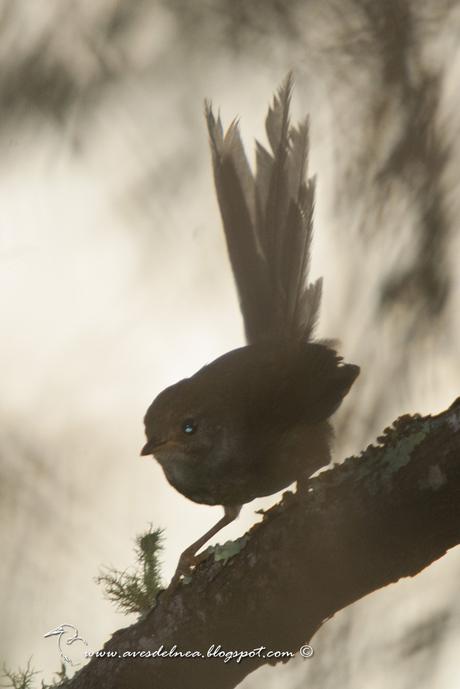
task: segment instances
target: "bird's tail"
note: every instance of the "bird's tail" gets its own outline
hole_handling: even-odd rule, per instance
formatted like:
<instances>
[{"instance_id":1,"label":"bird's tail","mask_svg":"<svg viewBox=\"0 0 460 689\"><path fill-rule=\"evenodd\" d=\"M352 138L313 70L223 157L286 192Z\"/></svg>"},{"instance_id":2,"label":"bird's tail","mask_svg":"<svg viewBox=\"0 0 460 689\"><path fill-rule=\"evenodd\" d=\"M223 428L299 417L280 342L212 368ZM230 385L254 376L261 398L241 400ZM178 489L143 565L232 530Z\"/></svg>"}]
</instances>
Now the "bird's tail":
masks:
<instances>
[{"instance_id":1,"label":"bird's tail","mask_svg":"<svg viewBox=\"0 0 460 689\"><path fill-rule=\"evenodd\" d=\"M210 140L216 189L231 263L240 301L247 341L251 343L270 338L292 338L311 339L318 316L321 297L321 280L308 284L315 186L313 178L307 179L308 147L308 117L296 127L290 125L289 111L292 89L292 76L288 75L269 108L265 123L269 146L269 151L256 141L256 171L254 175L248 163L239 132L238 121L234 120L224 135L220 117L215 118L211 105L206 101L205 110Z\"/></svg>"}]
</instances>

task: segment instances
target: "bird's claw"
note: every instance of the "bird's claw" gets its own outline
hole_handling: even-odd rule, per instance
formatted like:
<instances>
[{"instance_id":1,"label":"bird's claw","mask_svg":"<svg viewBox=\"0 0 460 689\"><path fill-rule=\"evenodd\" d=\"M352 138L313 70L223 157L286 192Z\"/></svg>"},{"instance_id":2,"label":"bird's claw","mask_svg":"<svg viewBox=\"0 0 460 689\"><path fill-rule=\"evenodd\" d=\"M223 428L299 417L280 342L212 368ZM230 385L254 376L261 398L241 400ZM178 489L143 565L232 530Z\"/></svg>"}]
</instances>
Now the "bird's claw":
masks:
<instances>
[{"instance_id":1,"label":"bird's claw","mask_svg":"<svg viewBox=\"0 0 460 689\"><path fill-rule=\"evenodd\" d=\"M196 558L195 553L186 551L185 550L182 554L179 559L178 565L169 585L168 589L168 593L173 593L176 589L180 581L182 576L187 576L191 574L191 571L201 559L197 557Z\"/></svg>"}]
</instances>

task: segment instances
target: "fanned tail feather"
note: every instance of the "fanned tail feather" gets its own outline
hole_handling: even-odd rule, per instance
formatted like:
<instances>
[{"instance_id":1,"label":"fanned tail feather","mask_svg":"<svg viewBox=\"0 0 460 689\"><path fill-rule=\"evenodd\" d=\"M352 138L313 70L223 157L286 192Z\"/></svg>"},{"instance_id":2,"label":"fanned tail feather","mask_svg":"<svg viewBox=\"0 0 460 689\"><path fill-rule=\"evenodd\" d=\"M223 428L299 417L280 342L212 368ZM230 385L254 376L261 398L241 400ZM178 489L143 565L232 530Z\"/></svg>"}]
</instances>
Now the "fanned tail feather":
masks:
<instances>
[{"instance_id":1,"label":"fanned tail feather","mask_svg":"<svg viewBox=\"0 0 460 689\"><path fill-rule=\"evenodd\" d=\"M215 118L210 104L206 103L205 110L210 140L216 189L231 263L237 287L248 343L270 338L292 338L311 339L318 317L321 298L321 280L308 284L312 233L315 185L313 179L307 179L308 149L308 118L297 127L290 126L289 111L292 89L292 76L289 75L275 96L266 118L266 131L271 151L256 141L256 174L252 173L242 145L237 119L233 121L224 136L220 117Z\"/></svg>"}]
</instances>

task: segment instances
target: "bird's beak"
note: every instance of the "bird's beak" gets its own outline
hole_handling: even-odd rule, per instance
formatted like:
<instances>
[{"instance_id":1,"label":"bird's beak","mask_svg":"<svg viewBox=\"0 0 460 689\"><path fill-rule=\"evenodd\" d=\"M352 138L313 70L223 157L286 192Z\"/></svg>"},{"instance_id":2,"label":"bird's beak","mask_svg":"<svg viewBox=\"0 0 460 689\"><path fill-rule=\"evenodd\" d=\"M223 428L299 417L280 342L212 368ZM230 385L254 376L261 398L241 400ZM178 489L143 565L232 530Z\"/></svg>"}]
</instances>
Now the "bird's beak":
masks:
<instances>
[{"instance_id":1,"label":"bird's beak","mask_svg":"<svg viewBox=\"0 0 460 689\"><path fill-rule=\"evenodd\" d=\"M44 638L46 638L63 633L64 630L60 627L58 627L50 631L44 635Z\"/></svg>"},{"instance_id":2,"label":"bird's beak","mask_svg":"<svg viewBox=\"0 0 460 689\"><path fill-rule=\"evenodd\" d=\"M144 456L153 455L159 447L168 445L175 444L173 440L159 440L156 438L151 439L145 444L140 453L140 456Z\"/></svg>"}]
</instances>

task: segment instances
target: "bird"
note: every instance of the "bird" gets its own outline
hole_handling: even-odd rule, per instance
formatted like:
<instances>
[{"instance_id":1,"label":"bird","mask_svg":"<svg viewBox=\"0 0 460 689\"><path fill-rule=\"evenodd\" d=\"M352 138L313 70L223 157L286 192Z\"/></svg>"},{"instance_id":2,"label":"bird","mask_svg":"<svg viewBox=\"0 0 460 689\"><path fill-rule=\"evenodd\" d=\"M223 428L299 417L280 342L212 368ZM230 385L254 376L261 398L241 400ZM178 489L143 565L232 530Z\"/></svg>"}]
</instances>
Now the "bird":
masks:
<instances>
[{"instance_id":1,"label":"bird","mask_svg":"<svg viewBox=\"0 0 460 689\"><path fill-rule=\"evenodd\" d=\"M246 344L228 352L157 394L144 416L146 441L140 455L153 455L160 464L170 485L195 503L223 506L224 516L181 554L173 581L177 582L197 561L196 553L206 542L237 517L243 505L259 497L271 495L307 478L330 462L333 431L330 420L361 371L357 365L344 363L333 341L314 340L321 299L322 278L309 282L315 189L315 178L308 177L309 125L308 116L297 126L291 125L290 113L293 79L291 72L276 92L265 121L269 148L256 141L256 168L253 174L241 140L238 118L233 120L225 133L219 116L215 116L210 101L204 101L216 193L245 330Z\"/></svg>"}]
</instances>

